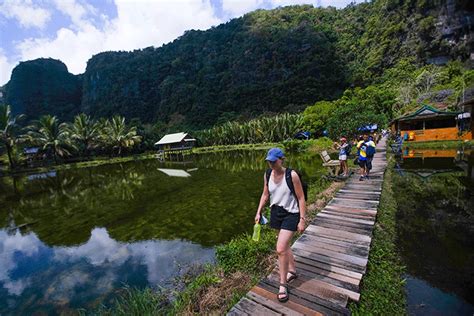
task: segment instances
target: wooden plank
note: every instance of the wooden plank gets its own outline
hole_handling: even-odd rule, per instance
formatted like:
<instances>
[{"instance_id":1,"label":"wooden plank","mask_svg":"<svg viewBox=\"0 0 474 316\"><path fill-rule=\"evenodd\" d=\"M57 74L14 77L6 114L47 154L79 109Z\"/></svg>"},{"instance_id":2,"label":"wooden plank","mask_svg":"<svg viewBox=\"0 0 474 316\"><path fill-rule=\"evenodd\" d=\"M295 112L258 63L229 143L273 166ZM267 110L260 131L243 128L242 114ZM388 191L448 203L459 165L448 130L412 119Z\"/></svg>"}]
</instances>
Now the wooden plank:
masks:
<instances>
[{"instance_id":1,"label":"wooden plank","mask_svg":"<svg viewBox=\"0 0 474 316\"><path fill-rule=\"evenodd\" d=\"M348 213L354 213L360 215L365 215L375 217L378 211L374 210L360 209L356 209L349 207L345 206L327 205L323 210L335 211L339 212Z\"/></svg>"},{"instance_id":2,"label":"wooden plank","mask_svg":"<svg viewBox=\"0 0 474 316\"><path fill-rule=\"evenodd\" d=\"M349 262L337 259L327 255L307 251L297 248L293 248L293 254L304 258L309 259L327 264L333 266L352 271L362 274L364 274L366 267L360 267L362 266L352 264Z\"/></svg>"},{"instance_id":3,"label":"wooden plank","mask_svg":"<svg viewBox=\"0 0 474 316\"><path fill-rule=\"evenodd\" d=\"M355 200L366 201L371 201L378 200L380 196L379 195L375 195L364 193L361 192L360 194L352 193L343 192L339 193L336 193L335 196L337 198L346 198Z\"/></svg>"},{"instance_id":4,"label":"wooden plank","mask_svg":"<svg viewBox=\"0 0 474 316\"><path fill-rule=\"evenodd\" d=\"M341 281L352 284L358 287L360 284L360 279L357 279L340 274L325 270L326 269L321 269L314 266L310 265L300 262L298 262L297 267L296 266L298 275L299 274L301 273L312 277L316 275L325 276L325 277Z\"/></svg>"},{"instance_id":5,"label":"wooden plank","mask_svg":"<svg viewBox=\"0 0 474 316\"><path fill-rule=\"evenodd\" d=\"M343 197L334 197L333 200L338 200L349 201L353 203L356 203L364 205L364 204L368 204L377 205L379 204L379 200L368 200L352 199L347 197L341 196Z\"/></svg>"},{"instance_id":6,"label":"wooden plank","mask_svg":"<svg viewBox=\"0 0 474 316\"><path fill-rule=\"evenodd\" d=\"M314 310L322 313L326 315L349 315L349 310L341 306L307 293L294 288L290 284L290 300L294 301L298 304L305 306ZM269 279L263 279L258 285L258 286L267 290L277 292L279 288L279 283Z\"/></svg>"},{"instance_id":7,"label":"wooden plank","mask_svg":"<svg viewBox=\"0 0 474 316\"><path fill-rule=\"evenodd\" d=\"M330 239L336 241L340 241L344 242L351 243L355 246L359 247L364 248L364 247L369 248L370 244L366 242L357 240L350 240L344 237L332 235L331 236L313 232L307 232L304 234L306 235L319 238L323 238ZM321 226L320 226L320 228L325 228Z\"/></svg>"},{"instance_id":8,"label":"wooden plank","mask_svg":"<svg viewBox=\"0 0 474 316\"><path fill-rule=\"evenodd\" d=\"M353 209L368 210L377 211L377 206L367 205L357 205L350 203L342 201L339 201L331 200L328 205L333 206L349 207Z\"/></svg>"},{"instance_id":9,"label":"wooden plank","mask_svg":"<svg viewBox=\"0 0 474 316\"><path fill-rule=\"evenodd\" d=\"M355 290L347 289L341 286L335 285L328 282L329 278L325 278L321 279L310 278L304 275L300 275L300 277L291 282L291 287L300 291L316 296L333 303L344 307L347 303L347 297L357 302L360 298L360 294ZM278 274L275 272L271 274L269 279L277 283L279 282Z\"/></svg>"},{"instance_id":10,"label":"wooden plank","mask_svg":"<svg viewBox=\"0 0 474 316\"><path fill-rule=\"evenodd\" d=\"M317 316L322 316L323 314L319 312L297 303L290 296L290 300L284 303L278 302L276 294L277 290L272 290L270 291L258 286L254 286L249 293L253 293L261 296L279 305L284 304L287 308L304 315Z\"/></svg>"},{"instance_id":11,"label":"wooden plank","mask_svg":"<svg viewBox=\"0 0 474 316\"><path fill-rule=\"evenodd\" d=\"M324 238L314 238L310 238L306 235L295 241L301 243L308 245L312 247L320 247L325 249L332 250L361 257L364 258L368 258L369 249L368 247L356 245L357 244L352 244L345 242L345 243L335 240Z\"/></svg>"},{"instance_id":12,"label":"wooden plank","mask_svg":"<svg viewBox=\"0 0 474 316\"><path fill-rule=\"evenodd\" d=\"M247 315L251 315L245 312L240 309L239 310L239 305L240 301L235 305L233 306L231 310L226 314L229 316L236 316Z\"/></svg>"},{"instance_id":13,"label":"wooden plank","mask_svg":"<svg viewBox=\"0 0 474 316\"><path fill-rule=\"evenodd\" d=\"M316 225L325 228L333 229L348 232L365 235L369 237L371 237L371 230L355 228L356 227L351 227L346 225L342 225L339 223L320 219L316 219L314 223Z\"/></svg>"},{"instance_id":14,"label":"wooden plank","mask_svg":"<svg viewBox=\"0 0 474 316\"><path fill-rule=\"evenodd\" d=\"M359 292L359 286L354 284L331 278L326 275L313 272L306 271L303 269L298 269L298 278L291 282L292 286L298 287L296 284L307 279L312 281L312 279L327 283L337 287L345 289L354 292ZM278 267L271 272L272 273L268 276L274 278L275 281L279 281L279 272ZM330 297L325 299L327 299L331 301ZM298 282L295 281L298 280Z\"/></svg>"},{"instance_id":15,"label":"wooden plank","mask_svg":"<svg viewBox=\"0 0 474 316\"><path fill-rule=\"evenodd\" d=\"M310 224L306 229L306 231L310 232L314 232L323 235L333 237L338 237L343 238L350 241L353 240L364 242L366 242L368 246L369 245L371 241L371 237L365 235L354 233L343 231L336 229L327 228L314 225Z\"/></svg>"},{"instance_id":16,"label":"wooden plank","mask_svg":"<svg viewBox=\"0 0 474 316\"><path fill-rule=\"evenodd\" d=\"M254 292L250 291L251 292L247 293L247 298L248 298L257 303L275 311L277 311L284 315L293 316L303 316L304 314L286 307L281 303L276 300L277 299L272 300L262 296Z\"/></svg>"},{"instance_id":17,"label":"wooden plank","mask_svg":"<svg viewBox=\"0 0 474 316\"><path fill-rule=\"evenodd\" d=\"M323 254L309 251L298 248L294 248L293 253L302 257L313 260L321 262L348 270L364 274L366 270L366 267L356 264L354 264L346 260L342 260L334 257L329 254Z\"/></svg>"},{"instance_id":18,"label":"wooden plank","mask_svg":"<svg viewBox=\"0 0 474 316\"><path fill-rule=\"evenodd\" d=\"M339 225L341 226L341 229L352 228L353 228L364 231L363 233L365 233L370 234L373 228L373 224L367 224L350 221L349 219L345 220L343 216L341 219L334 218L330 218L326 216L318 216L312 221L316 225L320 225L320 223L326 223L330 224Z\"/></svg>"},{"instance_id":19,"label":"wooden plank","mask_svg":"<svg viewBox=\"0 0 474 316\"><path fill-rule=\"evenodd\" d=\"M358 266L362 268L367 265L367 259L341 253L331 250L315 247L308 246L301 243L293 245L292 249L299 249L310 252L318 254L327 256L334 260L338 260L354 265Z\"/></svg>"},{"instance_id":20,"label":"wooden plank","mask_svg":"<svg viewBox=\"0 0 474 316\"><path fill-rule=\"evenodd\" d=\"M350 213L351 212L341 212L324 209L317 214L326 214L330 215L339 216L350 218L366 220L373 221L375 221L375 216L368 215L364 214L358 214L354 212Z\"/></svg>"},{"instance_id":21,"label":"wooden plank","mask_svg":"<svg viewBox=\"0 0 474 316\"><path fill-rule=\"evenodd\" d=\"M350 190L343 187L337 192L346 193L357 194L362 193L374 195L380 196L381 194L381 192L379 191L375 191L357 190Z\"/></svg>"},{"instance_id":22,"label":"wooden plank","mask_svg":"<svg viewBox=\"0 0 474 316\"><path fill-rule=\"evenodd\" d=\"M301 245L300 249L302 247L316 248L315 249L316 252L318 248L319 249L323 249L333 251L339 253L348 255L365 259L368 258L368 251L361 250L357 248L350 248L336 245L323 242L323 241L316 243L298 241L293 244L294 245Z\"/></svg>"},{"instance_id":23,"label":"wooden plank","mask_svg":"<svg viewBox=\"0 0 474 316\"><path fill-rule=\"evenodd\" d=\"M245 297L240 300L239 304L239 309L249 314L250 315L262 315L260 316L269 315L274 315L274 316L278 315L282 315L284 314L275 311L257 303L248 299L248 298Z\"/></svg>"},{"instance_id":24,"label":"wooden plank","mask_svg":"<svg viewBox=\"0 0 474 316\"><path fill-rule=\"evenodd\" d=\"M295 255L295 261L299 264L303 264L327 271L331 273L335 273L338 274L359 280L360 281L363 275L361 273L336 266L320 261L312 260L314 259L304 257L297 255Z\"/></svg>"},{"instance_id":25,"label":"wooden plank","mask_svg":"<svg viewBox=\"0 0 474 316\"><path fill-rule=\"evenodd\" d=\"M352 218L342 215L338 215L323 213L321 212L317 215L321 217L331 218L336 220L347 221L351 222L356 223L364 224L372 226L374 225L375 221L371 220L356 218Z\"/></svg>"},{"instance_id":26,"label":"wooden plank","mask_svg":"<svg viewBox=\"0 0 474 316\"><path fill-rule=\"evenodd\" d=\"M323 242L329 244L337 245L343 247L352 248L356 248L367 252L371 249L368 245L362 244L358 244L357 242L353 241L348 241L335 239L322 236L306 234L302 234L298 239L299 240L309 241L311 243L318 244L319 242Z\"/></svg>"}]
</instances>

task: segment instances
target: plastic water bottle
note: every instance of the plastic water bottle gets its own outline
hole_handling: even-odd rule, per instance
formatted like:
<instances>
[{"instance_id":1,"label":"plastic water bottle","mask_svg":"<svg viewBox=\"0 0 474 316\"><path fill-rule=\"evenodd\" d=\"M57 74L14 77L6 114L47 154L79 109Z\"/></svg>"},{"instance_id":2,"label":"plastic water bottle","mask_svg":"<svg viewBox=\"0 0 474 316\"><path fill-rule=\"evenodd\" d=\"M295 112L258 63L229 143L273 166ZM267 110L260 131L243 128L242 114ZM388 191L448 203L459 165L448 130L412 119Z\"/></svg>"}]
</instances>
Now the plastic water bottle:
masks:
<instances>
[{"instance_id":1,"label":"plastic water bottle","mask_svg":"<svg viewBox=\"0 0 474 316\"><path fill-rule=\"evenodd\" d=\"M256 223L255 223L253 232L253 236L252 237L253 241L258 242L260 237L261 226L258 222Z\"/></svg>"}]
</instances>

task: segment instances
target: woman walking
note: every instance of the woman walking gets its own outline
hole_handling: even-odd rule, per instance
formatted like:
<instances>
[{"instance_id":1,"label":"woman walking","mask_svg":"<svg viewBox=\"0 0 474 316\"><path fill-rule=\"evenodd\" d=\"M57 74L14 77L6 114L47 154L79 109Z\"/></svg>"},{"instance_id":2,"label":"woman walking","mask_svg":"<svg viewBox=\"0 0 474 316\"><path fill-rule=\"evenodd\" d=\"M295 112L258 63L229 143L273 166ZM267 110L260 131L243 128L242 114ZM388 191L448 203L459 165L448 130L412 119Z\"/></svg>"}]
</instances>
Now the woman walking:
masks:
<instances>
[{"instance_id":1,"label":"woman walking","mask_svg":"<svg viewBox=\"0 0 474 316\"><path fill-rule=\"evenodd\" d=\"M280 302L285 302L289 300L288 282L297 278L294 256L290 247L290 242L295 232L302 232L305 227L305 199L302 184L299 175L294 171L287 170L283 165L284 159L284 154L282 150L278 148L272 148L268 152L265 160L268 162L270 169L265 173L263 191L255 218L256 223L260 220L261 212L269 198L271 210L270 226L278 231L278 238L276 248L278 256L280 279L279 291L277 297ZM290 180L293 184L294 192L293 194L288 184Z\"/></svg>"}]
</instances>

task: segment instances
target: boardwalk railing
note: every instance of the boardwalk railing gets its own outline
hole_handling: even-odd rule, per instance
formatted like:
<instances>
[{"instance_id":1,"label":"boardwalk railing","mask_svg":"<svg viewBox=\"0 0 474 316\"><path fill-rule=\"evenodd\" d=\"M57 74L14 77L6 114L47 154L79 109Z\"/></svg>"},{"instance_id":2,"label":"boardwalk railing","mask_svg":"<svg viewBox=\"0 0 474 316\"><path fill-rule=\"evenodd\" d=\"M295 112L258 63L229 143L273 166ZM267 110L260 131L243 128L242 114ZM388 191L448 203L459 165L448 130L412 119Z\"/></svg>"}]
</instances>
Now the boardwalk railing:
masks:
<instances>
[{"instance_id":1,"label":"boardwalk railing","mask_svg":"<svg viewBox=\"0 0 474 316\"><path fill-rule=\"evenodd\" d=\"M277 299L277 294L279 287L279 271L277 267L254 287L229 311L228 315L349 315L351 311L347 307L349 300L358 302L360 297L359 286L367 267L373 228L376 220L377 209L382 189L383 176L386 166L385 152L386 148L385 139L381 139L377 147L377 152L372 163L373 167L369 180L360 181L356 175L350 178L323 210L319 212L316 217L292 247L296 262L298 278L289 284L290 300L285 303L280 303Z\"/></svg>"}]
</instances>

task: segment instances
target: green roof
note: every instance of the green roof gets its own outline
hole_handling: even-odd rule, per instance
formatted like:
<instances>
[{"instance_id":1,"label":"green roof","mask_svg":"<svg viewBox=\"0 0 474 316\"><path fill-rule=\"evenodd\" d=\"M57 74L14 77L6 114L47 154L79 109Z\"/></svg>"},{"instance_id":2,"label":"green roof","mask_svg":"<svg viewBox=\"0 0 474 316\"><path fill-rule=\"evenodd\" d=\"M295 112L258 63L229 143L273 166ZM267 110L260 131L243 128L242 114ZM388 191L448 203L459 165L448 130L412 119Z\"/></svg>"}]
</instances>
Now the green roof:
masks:
<instances>
[{"instance_id":1,"label":"green roof","mask_svg":"<svg viewBox=\"0 0 474 316\"><path fill-rule=\"evenodd\" d=\"M462 112L454 112L442 111L428 105L424 105L416 111L412 113L405 116L399 117L393 120L392 122L402 120L407 120L415 118L418 116L421 117L445 116L455 116Z\"/></svg>"}]
</instances>

